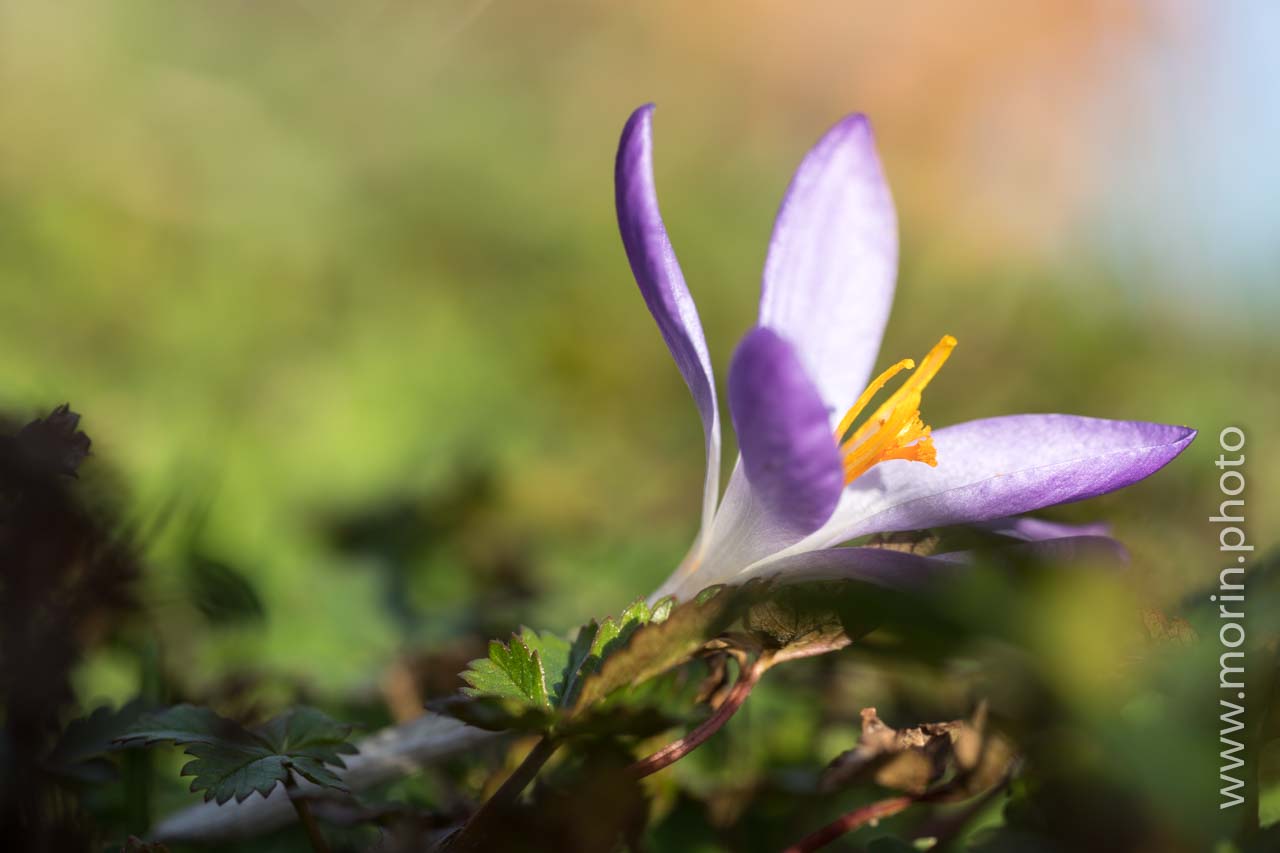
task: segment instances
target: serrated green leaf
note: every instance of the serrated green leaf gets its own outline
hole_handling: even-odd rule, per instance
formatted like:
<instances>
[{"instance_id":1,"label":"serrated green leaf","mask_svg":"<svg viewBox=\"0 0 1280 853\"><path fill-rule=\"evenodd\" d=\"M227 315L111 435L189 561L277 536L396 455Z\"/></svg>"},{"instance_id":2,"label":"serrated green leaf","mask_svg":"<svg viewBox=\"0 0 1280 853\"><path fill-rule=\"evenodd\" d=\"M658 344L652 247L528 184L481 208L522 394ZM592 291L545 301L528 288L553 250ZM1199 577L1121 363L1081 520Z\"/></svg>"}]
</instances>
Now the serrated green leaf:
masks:
<instances>
[{"instance_id":1,"label":"serrated green leaf","mask_svg":"<svg viewBox=\"0 0 1280 853\"><path fill-rule=\"evenodd\" d=\"M576 695L585 674L585 665L591 656L599 629L599 624L592 620L579 630L569 651L563 678L556 690L558 708L570 707L576 699Z\"/></svg>"},{"instance_id":2,"label":"serrated green leaf","mask_svg":"<svg viewBox=\"0 0 1280 853\"><path fill-rule=\"evenodd\" d=\"M539 655L529 647L521 635L514 635L509 644L491 640L488 657L472 661L460 677L469 685L461 691L472 698L488 696L521 700L535 707L550 708L543 665Z\"/></svg>"},{"instance_id":3,"label":"serrated green leaf","mask_svg":"<svg viewBox=\"0 0 1280 853\"><path fill-rule=\"evenodd\" d=\"M602 656L605 649L621 634L621 625L610 616L600 624L590 651L592 656L598 658Z\"/></svg>"},{"instance_id":4,"label":"serrated green leaf","mask_svg":"<svg viewBox=\"0 0 1280 853\"><path fill-rule=\"evenodd\" d=\"M117 743L128 745L130 741L142 741L142 746L159 742L170 741L177 745L204 744L225 746L266 747L266 743L236 722L220 716L208 708L182 704L144 716L128 727L123 735L116 739Z\"/></svg>"},{"instance_id":5,"label":"serrated green leaf","mask_svg":"<svg viewBox=\"0 0 1280 853\"><path fill-rule=\"evenodd\" d=\"M582 627L571 643L557 635L524 629L506 644L496 641L490 643L488 657L471 662L461 677L467 685L461 692L467 700L436 703L439 710L478 727L494 730L549 731L556 726L559 710L575 707L581 685L615 649L621 648L638 628L653 621L668 618L674 601L668 597L652 608L643 600L635 601L616 618L610 617L599 623L593 620Z\"/></svg>"},{"instance_id":6,"label":"serrated green leaf","mask_svg":"<svg viewBox=\"0 0 1280 853\"><path fill-rule=\"evenodd\" d=\"M575 689L577 672L586 658L592 636L585 627L573 645L555 634L538 632L525 628L506 645L496 640L490 643L488 657L471 662L461 676L468 685L462 692L471 698L490 697L520 700L530 706L549 710L561 706L565 697Z\"/></svg>"},{"instance_id":7,"label":"serrated green leaf","mask_svg":"<svg viewBox=\"0 0 1280 853\"><path fill-rule=\"evenodd\" d=\"M125 747L168 741L181 746L194 758L181 769L181 775L194 777L191 789L220 804L234 798L240 802L256 792L266 796L277 784L286 783L293 772L317 784L345 791L345 785L326 765L346 767L339 755L357 751L346 739L351 729L315 709L299 708L275 718L254 732L205 708L181 705L139 718L115 743Z\"/></svg>"},{"instance_id":8,"label":"serrated green leaf","mask_svg":"<svg viewBox=\"0 0 1280 853\"><path fill-rule=\"evenodd\" d=\"M561 697L572 674L571 669L572 648L569 642L560 636L550 633L540 633L525 627L519 637L541 663L547 708L559 707ZM572 668L576 670L576 663Z\"/></svg>"},{"instance_id":9,"label":"serrated green leaf","mask_svg":"<svg viewBox=\"0 0 1280 853\"><path fill-rule=\"evenodd\" d=\"M314 784L345 792L350 792L342 779L329 769L326 762L309 756L291 756L289 760L290 768L296 773ZM338 766L345 767L345 763Z\"/></svg>"},{"instance_id":10,"label":"serrated green leaf","mask_svg":"<svg viewBox=\"0 0 1280 853\"><path fill-rule=\"evenodd\" d=\"M305 757L340 767L346 767L339 755L356 753L356 748L348 740L352 730L349 724L340 723L318 709L301 706L274 718L256 731L275 752L290 756L296 760Z\"/></svg>"},{"instance_id":11,"label":"serrated green leaf","mask_svg":"<svg viewBox=\"0 0 1280 853\"><path fill-rule=\"evenodd\" d=\"M638 622L643 623L648 621L651 617L651 612L646 601L642 599L639 599L626 608L619 617L619 621L624 624L631 622Z\"/></svg>"},{"instance_id":12,"label":"serrated green leaf","mask_svg":"<svg viewBox=\"0 0 1280 853\"><path fill-rule=\"evenodd\" d=\"M616 650L625 646L634 632L643 626L655 620L655 611L651 610L643 599L635 602L623 611L617 619L610 617L605 619L600 625L591 649L591 654L583 668L583 676L598 670L603 661ZM663 620L669 615L674 599L668 598L663 600L661 615Z\"/></svg>"},{"instance_id":13,"label":"serrated green leaf","mask_svg":"<svg viewBox=\"0 0 1280 853\"><path fill-rule=\"evenodd\" d=\"M692 601L697 604L702 604L707 602L718 596L722 591L726 589L727 585L723 584L718 584L706 588L699 592Z\"/></svg>"},{"instance_id":14,"label":"serrated green leaf","mask_svg":"<svg viewBox=\"0 0 1280 853\"><path fill-rule=\"evenodd\" d=\"M672 611L676 603L674 596L668 596L661 599L653 605L648 622L661 622L666 620Z\"/></svg>"},{"instance_id":15,"label":"serrated green leaf","mask_svg":"<svg viewBox=\"0 0 1280 853\"><path fill-rule=\"evenodd\" d=\"M593 705L623 685L641 682L685 661L710 639L726 629L736 616L742 603L758 593L759 585L749 584L735 588L718 587L701 594L691 601L668 608L664 621L645 624L632 624L602 646L603 658L584 679L574 707L576 713Z\"/></svg>"},{"instance_id":16,"label":"serrated green leaf","mask_svg":"<svg viewBox=\"0 0 1280 853\"><path fill-rule=\"evenodd\" d=\"M256 792L266 796L275 786L288 778L288 758L274 753L263 747L230 747L214 744L196 743L188 746L185 752L195 757L182 768L180 775L194 777L189 790L193 792L204 791L205 800L213 800L220 805L233 798L239 803Z\"/></svg>"}]
</instances>

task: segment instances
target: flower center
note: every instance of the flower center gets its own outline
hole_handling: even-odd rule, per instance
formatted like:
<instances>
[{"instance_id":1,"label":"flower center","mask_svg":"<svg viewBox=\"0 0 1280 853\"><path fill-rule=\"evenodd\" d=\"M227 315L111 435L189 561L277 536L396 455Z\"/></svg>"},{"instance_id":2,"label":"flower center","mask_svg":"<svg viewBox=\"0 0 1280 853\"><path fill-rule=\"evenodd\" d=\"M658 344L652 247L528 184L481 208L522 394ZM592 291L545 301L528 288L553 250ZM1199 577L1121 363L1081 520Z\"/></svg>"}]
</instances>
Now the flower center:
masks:
<instances>
[{"instance_id":1,"label":"flower center","mask_svg":"<svg viewBox=\"0 0 1280 853\"><path fill-rule=\"evenodd\" d=\"M953 336L945 335L925 356L919 369L885 400L864 423L846 437L858 417L878 392L899 372L915 368L915 360L905 359L893 365L877 377L859 397L845 415L835 433L842 457L846 484L850 483L878 463L892 458L922 462L931 466L937 466L935 449L931 437L931 428L921 420L919 409L923 391L948 359L957 342Z\"/></svg>"}]
</instances>

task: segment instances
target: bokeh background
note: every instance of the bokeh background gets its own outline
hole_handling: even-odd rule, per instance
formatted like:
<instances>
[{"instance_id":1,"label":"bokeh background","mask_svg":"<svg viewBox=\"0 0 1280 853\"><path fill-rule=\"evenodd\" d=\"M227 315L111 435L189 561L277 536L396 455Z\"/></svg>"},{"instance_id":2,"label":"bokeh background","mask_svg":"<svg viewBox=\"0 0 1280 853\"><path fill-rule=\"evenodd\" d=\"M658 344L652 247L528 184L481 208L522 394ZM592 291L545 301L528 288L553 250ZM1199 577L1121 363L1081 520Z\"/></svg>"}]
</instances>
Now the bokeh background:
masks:
<instances>
[{"instance_id":1,"label":"bokeh background","mask_svg":"<svg viewBox=\"0 0 1280 853\"><path fill-rule=\"evenodd\" d=\"M414 656L460 654L460 638L500 634L524 622L561 631L648 593L681 557L696 528L703 464L697 415L631 279L613 219L612 162L621 125L634 106L655 100L656 173L667 224L700 310L719 375L753 315L772 218L795 163L829 124L854 109L870 114L901 216L902 266L883 362L922 353L945 331L961 345L928 397L931 424L1009 413L1054 411L1195 425L1202 437L1166 471L1120 494L1047 513L1066 521L1109 520L1134 557L1122 585L1142 607L1167 608L1215 580L1216 433L1231 424L1247 431L1250 529L1260 548L1276 542L1280 420L1274 323L1280 294L1280 98L1276 8L1264 2L815 3L438 0L72 3L0 2L0 407L29 417L67 400L83 415L99 468L124 487L126 513L146 542L145 623L95 647L75 674L82 703L122 702L163 682L183 696L217 695L232 681L264 703L372 695L410 714L396 676ZM448 692L453 670L436 672L430 692Z\"/></svg>"}]
</instances>

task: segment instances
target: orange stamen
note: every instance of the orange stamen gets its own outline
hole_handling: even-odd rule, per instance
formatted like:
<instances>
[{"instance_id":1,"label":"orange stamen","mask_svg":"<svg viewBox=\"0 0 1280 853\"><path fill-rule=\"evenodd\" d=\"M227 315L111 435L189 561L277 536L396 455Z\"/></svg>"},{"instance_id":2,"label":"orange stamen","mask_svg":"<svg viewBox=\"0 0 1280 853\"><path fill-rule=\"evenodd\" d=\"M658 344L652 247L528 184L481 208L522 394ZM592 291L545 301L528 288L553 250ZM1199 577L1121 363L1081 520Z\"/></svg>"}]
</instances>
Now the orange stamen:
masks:
<instances>
[{"instance_id":1,"label":"orange stamen","mask_svg":"<svg viewBox=\"0 0 1280 853\"><path fill-rule=\"evenodd\" d=\"M930 351L922 361L919 370L914 373L876 409L872 415L846 439L842 440L871 399L891 378L904 369L913 369L914 361L906 359L892 366L873 381L848 411L837 428L836 437L842 453L846 485L880 462L895 458L937 466L936 453L931 436L931 428L922 421L919 409L922 393L949 357L957 342L954 337L946 334Z\"/></svg>"},{"instance_id":2,"label":"orange stamen","mask_svg":"<svg viewBox=\"0 0 1280 853\"><path fill-rule=\"evenodd\" d=\"M910 370L915 367L915 361L909 358L902 360L888 368L875 379L859 397L845 415L836 431L837 440L841 439L849 430L858 416L878 391L882 389L887 382L904 369Z\"/></svg>"}]
</instances>

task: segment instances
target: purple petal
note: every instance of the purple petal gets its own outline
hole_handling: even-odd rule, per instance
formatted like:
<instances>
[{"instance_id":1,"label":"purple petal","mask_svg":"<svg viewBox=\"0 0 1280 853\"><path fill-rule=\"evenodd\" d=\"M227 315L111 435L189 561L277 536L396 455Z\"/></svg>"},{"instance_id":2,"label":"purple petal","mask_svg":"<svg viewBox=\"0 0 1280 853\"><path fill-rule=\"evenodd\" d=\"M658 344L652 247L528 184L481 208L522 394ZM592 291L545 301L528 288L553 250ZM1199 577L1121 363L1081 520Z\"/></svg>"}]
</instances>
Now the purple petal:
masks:
<instances>
[{"instance_id":1,"label":"purple petal","mask_svg":"<svg viewBox=\"0 0 1280 853\"><path fill-rule=\"evenodd\" d=\"M859 580L894 589L917 589L956 573L973 563L976 553L966 551L927 556L881 548L861 547L843 547L810 551L759 563L735 579L738 583L756 577L778 576L785 583L813 580ZM1091 564L1125 565L1128 561L1128 553L1120 543L1108 537L1078 536L1012 545L999 551L1014 556L1056 562L1087 562Z\"/></svg>"},{"instance_id":2,"label":"purple petal","mask_svg":"<svg viewBox=\"0 0 1280 853\"><path fill-rule=\"evenodd\" d=\"M1106 420L1064 415L1017 415L968 422L933 432L938 464L936 468L897 459L880 464L847 489L840 506L829 524L796 548L839 543L867 533L908 530L991 520L1103 494L1123 487L1154 473L1178 455L1193 439L1197 431L1186 427L1140 422Z\"/></svg>"},{"instance_id":3,"label":"purple petal","mask_svg":"<svg viewBox=\"0 0 1280 853\"><path fill-rule=\"evenodd\" d=\"M1078 525L1055 522L1026 516L1003 518L979 523L974 526L999 535L1026 541L1039 541L1082 536L1091 537L1105 537L1109 534L1110 526L1102 522Z\"/></svg>"},{"instance_id":4,"label":"purple petal","mask_svg":"<svg viewBox=\"0 0 1280 853\"><path fill-rule=\"evenodd\" d=\"M645 301L699 409L704 429L708 467L704 491L703 530L708 527L715 508L719 479L720 430L713 374L707 346L696 308L681 271L661 217L653 178L651 120L654 107L650 103L636 110L625 125L621 138L615 166L616 205L620 232L633 273Z\"/></svg>"},{"instance_id":5,"label":"purple petal","mask_svg":"<svg viewBox=\"0 0 1280 853\"><path fill-rule=\"evenodd\" d=\"M1127 565L1129 561L1129 553L1122 543L1109 536L1087 535L1077 535L1024 542L1009 547L1008 551L1016 556L1023 555L1038 559L1056 562L1082 562Z\"/></svg>"},{"instance_id":6,"label":"purple petal","mask_svg":"<svg viewBox=\"0 0 1280 853\"><path fill-rule=\"evenodd\" d=\"M1079 535L1033 541L1025 541L1000 547L994 552L1020 558L1065 563L1107 564L1122 567L1127 565L1130 559L1129 552L1121 542L1109 536ZM964 550L935 555L936 559L961 564L970 564L980 552Z\"/></svg>"},{"instance_id":7,"label":"purple petal","mask_svg":"<svg viewBox=\"0 0 1280 853\"><path fill-rule=\"evenodd\" d=\"M796 172L777 217L764 270L759 322L793 341L825 401L839 418L866 385L875 362L892 301L897 268L897 221L893 203L875 148L872 130L864 115L851 115L834 126L807 155Z\"/></svg>"},{"instance_id":8,"label":"purple petal","mask_svg":"<svg viewBox=\"0 0 1280 853\"><path fill-rule=\"evenodd\" d=\"M882 548L848 547L811 551L761 563L741 575L737 580L744 581L753 577L766 577L776 575L786 583L812 580L859 580L890 588L901 589L919 588L935 580L955 573L963 563Z\"/></svg>"},{"instance_id":9,"label":"purple petal","mask_svg":"<svg viewBox=\"0 0 1280 853\"><path fill-rule=\"evenodd\" d=\"M757 327L746 335L734 355L729 373L729 402L746 474L754 498L775 525L802 536L819 528L833 513L844 485L841 459L822 400L791 345L772 330Z\"/></svg>"},{"instance_id":10,"label":"purple petal","mask_svg":"<svg viewBox=\"0 0 1280 853\"><path fill-rule=\"evenodd\" d=\"M746 335L735 354L730 368L729 399L741 453L696 564L688 562L661 587L659 594L683 594L689 585L729 582L748 566L795 545L826 522L838 504L843 487L843 472L839 453L823 401L806 372L793 346L772 330L758 327Z\"/></svg>"}]
</instances>

